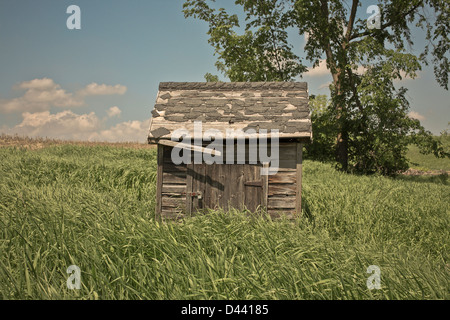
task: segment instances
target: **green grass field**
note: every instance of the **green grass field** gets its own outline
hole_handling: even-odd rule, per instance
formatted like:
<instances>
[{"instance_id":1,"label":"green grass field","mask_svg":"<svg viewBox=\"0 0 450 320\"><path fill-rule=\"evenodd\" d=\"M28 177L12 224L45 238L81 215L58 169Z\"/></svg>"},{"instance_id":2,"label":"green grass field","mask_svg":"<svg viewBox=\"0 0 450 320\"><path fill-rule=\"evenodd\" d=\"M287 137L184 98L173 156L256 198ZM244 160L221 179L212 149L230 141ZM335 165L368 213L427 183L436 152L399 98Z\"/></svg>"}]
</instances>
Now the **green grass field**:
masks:
<instances>
[{"instance_id":1,"label":"green grass field","mask_svg":"<svg viewBox=\"0 0 450 320\"><path fill-rule=\"evenodd\" d=\"M138 149L104 146L52 145L36 150L9 147L0 149L0 299L449 299L450 187L446 176L389 178L377 176L354 176L337 172L329 165L308 161L304 162L303 203L304 217L295 222L247 216L239 212L213 212L176 223L159 223L154 219L156 166L155 149ZM378 265L381 271L381 290L369 290L366 285L369 265ZM70 264L81 267L81 290L69 290L66 284Z\"/></svg>"},{"instance_id":2,"label":"green grass field","mask_svg":"<svg viewBox=\"0 0 450 320\"><path fill-rule=\"evenodd\" d=\"M410 161L410 167L414 169L425 171L435 170L439 170L450 171L450 158L437 158L433 155L430 154L428 155L421 154L418 147L414 145L410 145L407 155ZM437 137L442 143L447 153L450 153L450 135L442 135L439 137Z\"/></svg>"}]
</instances>

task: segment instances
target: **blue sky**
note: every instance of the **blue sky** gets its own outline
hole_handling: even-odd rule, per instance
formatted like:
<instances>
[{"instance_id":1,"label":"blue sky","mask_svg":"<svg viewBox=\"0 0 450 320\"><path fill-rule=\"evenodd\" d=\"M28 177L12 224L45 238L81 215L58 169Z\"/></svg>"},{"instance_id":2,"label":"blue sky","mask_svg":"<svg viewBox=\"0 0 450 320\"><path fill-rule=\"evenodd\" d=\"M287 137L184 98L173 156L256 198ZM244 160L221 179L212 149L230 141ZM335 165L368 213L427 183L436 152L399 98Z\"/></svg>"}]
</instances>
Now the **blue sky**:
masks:
<instances>
[{"instance_id":1,"label":"blue sky","mask_svg":"<svg viewBox=\"0 0 450 320\"><path fill-rule=\"evenodd\" d=\"M185 19L182 12L183 0L93 0L1 0L0 8L0 131L5 133L68 139L123 141L145 141L150 115L156 97L159 81L204 81L203 75L207 72L217 74L213 50L208 43L206 23L192 19ZM414 115L420 118L426 128L436 134L445 129L450 119L450 94L436 84L431 66L421 71L419 79L402 81L401 84L410 89L408 95ZM316 70L310 75L298 80L309 82L310 94L328 94L328 89L323 85L331 80L327 73ZM66 26L67 15L66 10L69 5L78 5L81 9L81 30L68 30ZM303 37L292 33L292 42L298 55L302 56ZM218 0L218 6L231 3ZM377 3L368 0L367 5Z\"/></svg>"}]
</instances>

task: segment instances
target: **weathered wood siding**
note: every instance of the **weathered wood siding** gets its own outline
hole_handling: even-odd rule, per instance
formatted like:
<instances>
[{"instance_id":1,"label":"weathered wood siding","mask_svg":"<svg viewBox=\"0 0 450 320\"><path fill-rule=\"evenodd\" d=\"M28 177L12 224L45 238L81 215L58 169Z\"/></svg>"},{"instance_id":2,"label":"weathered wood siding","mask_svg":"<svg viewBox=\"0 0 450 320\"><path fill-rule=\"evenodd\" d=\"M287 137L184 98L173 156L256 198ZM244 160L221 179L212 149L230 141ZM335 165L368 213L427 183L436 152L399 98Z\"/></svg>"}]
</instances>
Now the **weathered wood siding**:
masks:
<instances>
[{"instance_id":1,"label":"weathered wood siding","mask_svg":"<svg viewBox=\"0 0 450 320\"><path fill-rule=\"evenodd\" d=\"M266 206L268 213L275 218L283 215L292 218L301 213L301 151L302 145L295 141L290 142L280 142L279 155L279 170L275 175L261 176L260 171L262 164L248 164L248 146L246 150L247 164L225 164L225 147L223 151L224 164L216 164L208 165L204 164L174 165L171 160L171 147L159 145L160 155L158 159L163 165L158 167L158 175L161 171L161 178L157 177L160 184L160 197L157 196L157 203L160 207L159 211L162 217L171 219L188 215L197 209L222 207L226 209L230 207L242 209L242 198L249 209L253 211L257 209L258 205ZM206 191L202 200L185 196L191 192L202 191ZM254 184L246 180L253 180Z\"/></svg>"},{"instance_id":2,"label":"weathered wood siding","mask_svg":"<svg viewBox=\"0 0 450 320\"><path fill-rule=\"evenodd\" d=\"M186 213L186 176L187 166L184 164L178 165L174 165L171 160L171 150L172 148L164 146L160 146L163 151L162 167L161 196L161 215L165 218L174 219L184 217Z\"/></svg>"},{"instance_id":3,"label":"weathered wood siding","mask_svg":"<svg viewBox=\"0 0 450 320\"><path fill-rule=\"evenodd\" d=\"M268 191L267 210L270 215L275 218L280 217L284 215L291 219L296 213L297 180L296 162L297 152L295 142L286 142L284 143L280 143L279 153L280 161L279 169L276 175L268 175Z\"/></svg>"}]
</instances>

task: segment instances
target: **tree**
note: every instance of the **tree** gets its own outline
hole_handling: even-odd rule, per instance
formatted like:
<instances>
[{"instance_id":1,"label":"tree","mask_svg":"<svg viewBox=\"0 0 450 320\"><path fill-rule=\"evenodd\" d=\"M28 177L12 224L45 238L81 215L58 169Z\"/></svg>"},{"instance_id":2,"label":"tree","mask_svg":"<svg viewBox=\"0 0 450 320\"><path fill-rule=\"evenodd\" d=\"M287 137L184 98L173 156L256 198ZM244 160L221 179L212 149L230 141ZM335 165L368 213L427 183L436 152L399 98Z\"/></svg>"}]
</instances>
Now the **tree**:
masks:
<instances>
[{"instance_id":1,"label":"tree","mask_svg":"<svg viewBox=\"0 0 450 320\"><path fill-rule=\"evenodd\" d=\"M380 171L389 175L406 167L405 153L409 135L416 136L415 142L430 138L431 134L424 129L418 121L408 117L409 104L405 97L406 89L395 87L394 80L407 76L413 78L430 57L434 65L435 76L439 84L448 91L449 58L448 60L450 11L448 0L413 0L379 1L378 7L382 15L378 28L369 28L366 20L359 17L358 12L362 6L359 0L348 1L328 0L236 0L235 4L241 7L246 14L245 32L240 36L234 30L240 27L237 14L229 15L223 8L217 10L208 5L214 0L186 0L184 4L184 16L201 19L209 23L209 40L219 58L216 67L233 81L290 81L306 70L300 58L296 55L288 41L286 28L296 28L300 35L309 34L305 47L305 58L316 66L324 57L333 80L331 89L331 103L328 109L329 119L336 132L335 146L335 156L342 169L364 172ZM413 25L426 31L427 43L421 55L414 55L409 50L412 46L411 30ZM438 143L431 151L440 157L444 155ZM433 19L427 12L434 13Z\"/></svg>"},{"instance_id":2,"label":"tree","mask_svg":"<svg viewBox=\"0 0 450 320\"><path fill-rule=\"evenodd\" d=\"M228 15L224 8L215 10L208 6L207 1L201 0L193 0L184 2L184 12L186 17L192 16L208 22L209 26L208 36L210 35L209 43L215 48L215 54L219 56L216 67L233 82L245 81L290 81L307 69L301 63L299 57L295 55L287 41L287 35L288 21L281 16L282 10L273 10L271 5L261 13L264 24L257 26L257 22L250 22L242 35L238 35L233 29L239 27L239 20L237 15ZM243 5L242 0L235 3ZM268 5L271 1L266 1Z\"/></svg>"},{"instance_id":3,"label":"tree","mask_svg":"<svg viewBox=\"0 0 450 320\"><path fill-rule=\"evenodd\" d=\"M207 83L208 82L219 82L219 77L217 75L213 75L210 73L206 73L204 76L204 77Z\"/></svg>"},{"instance_id":4,"label":"tree","mask_svg":"<svg viewBox=\"0 0 450 320\"><path fill-rule=\"evenodd\" d=\"M309 104L311 112L312 128L314 143L306 145L306 149L305 158L313 159L321 161L331 161L334 157L333 148L335 141L335 137L337 133L332 113L329 112L331 107L331 102L326 95L316 95L318 96L311 95Z\"/></svg>"}]
</instances>

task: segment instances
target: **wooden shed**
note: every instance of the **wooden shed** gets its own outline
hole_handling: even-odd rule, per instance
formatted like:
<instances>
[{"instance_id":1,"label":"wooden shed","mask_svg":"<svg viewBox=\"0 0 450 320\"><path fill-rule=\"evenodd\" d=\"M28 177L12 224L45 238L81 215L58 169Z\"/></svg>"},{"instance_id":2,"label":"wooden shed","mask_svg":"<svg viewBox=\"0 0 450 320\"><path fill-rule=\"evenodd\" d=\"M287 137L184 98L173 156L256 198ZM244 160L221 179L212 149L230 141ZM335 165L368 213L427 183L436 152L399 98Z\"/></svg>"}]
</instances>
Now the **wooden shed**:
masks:
<instances>
[{"instance_id":1,"label":"wooden shed","mask_svg":"<svg viewBox=\"0 0 450 320\"><path fill-rule=\"evenodd\" d=\"M246 209L253 212L266 211L273 217L285 215L291 218L301 215L302 149L304 144L312 140L312 132L308 99L307 84L303 82L200 83L192 82L165 82L159 84L159 90L149 129L148 143L157 144L158 160L156 211L158 217L173 219L187 216L206 208L229 208ZM262 152L262 147L266 147L271 157L269 162ZM230 132L242 132L243 136L230 135ZM216 132L215 136L211 138L210 132ZM189 161L180 161L181 156Z\"/></svg>"}]
</instances>

